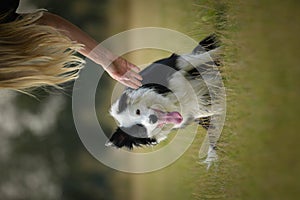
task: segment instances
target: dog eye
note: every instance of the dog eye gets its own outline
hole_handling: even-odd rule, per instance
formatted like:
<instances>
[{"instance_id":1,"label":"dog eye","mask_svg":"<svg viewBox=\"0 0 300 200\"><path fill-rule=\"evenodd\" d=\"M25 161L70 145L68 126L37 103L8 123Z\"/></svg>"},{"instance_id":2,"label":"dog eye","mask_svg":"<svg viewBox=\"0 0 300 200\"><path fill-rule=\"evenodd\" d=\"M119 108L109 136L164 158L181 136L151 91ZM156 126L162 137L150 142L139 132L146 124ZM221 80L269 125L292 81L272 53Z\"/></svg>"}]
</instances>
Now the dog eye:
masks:
<instances>
[{"instance_id":1,"label":"dog eye","mask_svg":"<svg viewBox=\"0 0 300 200\"><path fill-rule=\"evenodd\" d=\"M137 116L138 115L140 115L140 110L138 108L136 111Z\"/></svg>"}]
</instances>

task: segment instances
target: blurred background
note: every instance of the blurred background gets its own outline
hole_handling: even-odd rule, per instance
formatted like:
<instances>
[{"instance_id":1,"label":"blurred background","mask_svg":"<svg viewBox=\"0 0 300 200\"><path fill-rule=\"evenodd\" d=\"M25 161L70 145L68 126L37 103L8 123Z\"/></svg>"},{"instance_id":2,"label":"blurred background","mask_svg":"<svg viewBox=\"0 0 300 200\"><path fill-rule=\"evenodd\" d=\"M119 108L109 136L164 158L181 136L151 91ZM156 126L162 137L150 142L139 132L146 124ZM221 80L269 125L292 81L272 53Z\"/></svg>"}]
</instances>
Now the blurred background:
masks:
<instances>
[{"instance_id":1,"label":"blurred background","mask_svg":"<svg viewBox=\"0 0 300 200\"><path fill-rule=\"evenodd\" d=\"M221 161L207 172L205 165L199 164L198 151L206 132L199 127L199 133L191 146L183 156L170 166L155 172L144 174L130 174L116 171L103 165L89 154L81 142L75 128L72 115L72 83L65 84L64 90L56 90L52 88L43 88L33 91L34 97L10 91L0 90L0 200L57 200L80 199L96 200L103 199L108 200L131 199L136 200L159 199L247 199L251 200L268 199L299 199L299 147L299 89L300 77L299 62L300 42L298 38L299 28L299 1L278 1L256 0L252 1L182 0L49 0L21 0L20 12L28 12L38 8L45 8L49 11L60 15L80 27L100 42L113 35L131 28L155 26L173 29L186 34L197 41L214 31L219 35L223 45L224 54L222 71L227 92L227 101L228 107L226 124L220 139L218 153ZM102 87L96 98L99 119L107 132L111 132L115 128L112 120L108 115L110 99L105 98L106 94L110 95L115 83L107 75L101 78ZM140 65L168 55L167 52L145 50L123 56L136 64Z\"/></svg>"}]
</instances>

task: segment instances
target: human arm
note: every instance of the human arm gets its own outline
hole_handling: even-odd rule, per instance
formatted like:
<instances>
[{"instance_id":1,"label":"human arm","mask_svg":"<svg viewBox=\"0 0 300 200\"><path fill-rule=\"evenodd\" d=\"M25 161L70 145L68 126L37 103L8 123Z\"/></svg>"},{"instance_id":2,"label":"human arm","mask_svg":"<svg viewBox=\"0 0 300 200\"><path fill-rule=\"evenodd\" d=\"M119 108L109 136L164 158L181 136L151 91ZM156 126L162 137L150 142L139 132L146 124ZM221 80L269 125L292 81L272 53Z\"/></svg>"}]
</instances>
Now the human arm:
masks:
<instances>
[{"instance_id":1,"label":"human arm","mask_svg":"<svg viewBox=\"0 0 300 200\"><path fill-rule=\"evenodd\" d=\"M97 41L96 41L86 33L76 26L63 18L57 15L47 12L46 11L40 19L39 19L38 23L42 25L47 25L55 28L68 37L72 40L84 45L84 47L78 52L87 57L96 63L104 67L104 68L109 75L116 80L125 85L134 88L138 88L141 84L142 77L138 74L139 68L133 64L126 60L121 57L115 55L111 52L103 47L99 46ZM95 49L96 47L96 51L92 51Z\"/></svg>"}]
</instances>

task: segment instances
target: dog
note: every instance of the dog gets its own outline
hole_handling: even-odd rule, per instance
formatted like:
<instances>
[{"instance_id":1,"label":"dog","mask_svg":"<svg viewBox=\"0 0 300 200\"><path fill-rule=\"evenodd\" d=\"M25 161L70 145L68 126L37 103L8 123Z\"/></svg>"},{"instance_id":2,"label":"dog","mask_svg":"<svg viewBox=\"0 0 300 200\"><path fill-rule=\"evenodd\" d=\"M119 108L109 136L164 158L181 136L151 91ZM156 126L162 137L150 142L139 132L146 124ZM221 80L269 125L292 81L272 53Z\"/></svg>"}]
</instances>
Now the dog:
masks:
<instances>
[{"instance_id":1,"label":"dog","mask_svg":"<svg viewBox=\"0 0 300 200\"><path fill-rule=\"evenodd\" d=\"M216 67L220 65L219 58L220 45L216 35L213 34L203 39L195 49L191 53L180 55L174 53L169 57L156 61L139 73L143 77L142 86L135 90L130 88L126 88L116 102L111 106L110 113L112 117L117 121L118 127L106 143L107 146L113 146L119 148L126 148L131 149L135 147L154 145L166 139L170 131L174 129L182 128L194 122L198 123L206 129L215 128L211 121L211 117L219 114L223 111L217 110L212 108L212 98L216 103L223 98L220 92L220 86L216 79L217 74L219 73ZM215 151L216 146L216 141L210 141L209 152Z\"/></svg>"}]
</instances>

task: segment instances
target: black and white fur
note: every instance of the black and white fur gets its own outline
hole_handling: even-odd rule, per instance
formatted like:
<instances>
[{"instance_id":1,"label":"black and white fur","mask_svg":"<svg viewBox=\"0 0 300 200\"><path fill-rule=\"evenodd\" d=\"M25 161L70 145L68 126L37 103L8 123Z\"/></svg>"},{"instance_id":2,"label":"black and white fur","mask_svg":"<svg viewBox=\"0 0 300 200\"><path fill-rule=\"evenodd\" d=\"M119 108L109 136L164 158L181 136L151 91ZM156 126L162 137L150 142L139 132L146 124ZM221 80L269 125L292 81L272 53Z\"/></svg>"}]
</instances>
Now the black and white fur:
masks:
<instances>
[{"instance_id":1,"label":"black and white fur","mask_svg":"<svg viewBox=\"0 0 300 200\"><path fill-rule=\"evenodd\" d=\"M182 55L173 54L167 58L159 60L144 69L140 74L143 77L142 86L136 90L128 88L125 89L120 97L111 107L110 113L115 119L119 125L116 131L112 135L107 143L107 146L114 146L118 148L126 147L131 149L135 146L150 145L154 145L167 138L169 131L176 128L183 128L187 125L193 122L197 122L207 129L214 127L210 120L212 116L217 115L223 111L212 108L212 98L216 103L220 98L218 89L220 86L216 79L217 70L216 69L219 47L215 35L211 35L200 42L198 46L191 53ZM210 143L210 151L215 148L215 141ZM214 90L208 88L215 88Z\"/></svg>"}]
</instances>

